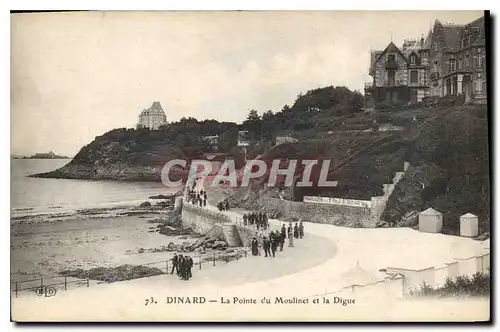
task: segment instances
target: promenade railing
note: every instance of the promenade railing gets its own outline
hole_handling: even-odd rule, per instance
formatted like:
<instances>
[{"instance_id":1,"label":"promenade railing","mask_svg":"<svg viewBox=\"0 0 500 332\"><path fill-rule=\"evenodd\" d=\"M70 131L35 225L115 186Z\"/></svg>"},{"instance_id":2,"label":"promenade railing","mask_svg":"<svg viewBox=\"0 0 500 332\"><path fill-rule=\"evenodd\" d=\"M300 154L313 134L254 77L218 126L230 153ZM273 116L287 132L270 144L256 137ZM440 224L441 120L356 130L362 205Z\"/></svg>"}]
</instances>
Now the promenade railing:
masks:
<instances>
[{"instance_id":1,"label":"promenade railing","mask_svg":"<svg viewBox=\"0 0 500 332\"><path fill-rule=\"evenodd\" d=\"M79 278L59 275L59 276L36 275L28 280L12 280L16 278L15 274L11 274L11 291L17 297L22 291L32 291L39 295L47 295L58 290L66 290L77 287L88 287L103 283L109 283L155 276L156 275L171 274L173 266L172 258L169 259L132 265L137 266L144 266L158 269L162 273L153 273L149 275L144 275L139 277L113 281L99 280L90 278ZM249 247L238 247L230 251L220 252L213 252L201 254L197 254L190 252L178 252L181 254L193 257L193 269L201 270L203 268L213 267L222 262L225 263L247 257L250 252Z\"/></svg>"}]
</instances>

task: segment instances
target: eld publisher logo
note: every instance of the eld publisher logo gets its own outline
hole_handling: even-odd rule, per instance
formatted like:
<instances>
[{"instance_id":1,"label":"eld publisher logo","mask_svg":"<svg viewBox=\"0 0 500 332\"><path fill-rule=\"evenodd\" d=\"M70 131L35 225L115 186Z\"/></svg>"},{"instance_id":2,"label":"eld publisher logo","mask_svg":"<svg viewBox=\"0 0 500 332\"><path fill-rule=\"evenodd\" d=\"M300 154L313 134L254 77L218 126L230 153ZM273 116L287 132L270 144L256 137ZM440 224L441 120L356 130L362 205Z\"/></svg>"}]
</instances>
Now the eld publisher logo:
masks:
<instances>
[{"instance_id":1,"label":"eld publisher logo","mask_svg":"<svg viewBox=\"0 0 500 332\"><path fill-rule=\"evenodd\" d=\"M33 290L37 296L41 296L50 297L55 296L57 292L55 287L47 286L41 286Z\"/></svg>"}]
</instances>

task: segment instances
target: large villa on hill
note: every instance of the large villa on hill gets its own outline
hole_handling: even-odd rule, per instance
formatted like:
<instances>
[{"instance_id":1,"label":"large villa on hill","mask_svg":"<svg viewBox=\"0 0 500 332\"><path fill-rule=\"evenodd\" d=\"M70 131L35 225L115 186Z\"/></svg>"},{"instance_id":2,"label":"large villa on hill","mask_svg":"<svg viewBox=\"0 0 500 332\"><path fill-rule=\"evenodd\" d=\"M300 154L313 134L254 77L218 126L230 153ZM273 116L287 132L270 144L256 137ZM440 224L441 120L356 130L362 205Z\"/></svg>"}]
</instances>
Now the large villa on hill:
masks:
<instances>
[{"instance_id":1,"label":"large villa on hill","mask_svg":"<svg viewBox=\"0 0 500 332\"><path fill-rule=\"evenodd\" d=\"M157 130L163 125L167 124L167 121L165 113L162 108L159 101L154 101L150 108L142 110L140 114L138 120L137 128L148 128L152 130Z\"/></svg>"},{"instance_id":2,"label":"large villa on hill","mask_svg":"<svg viewBox=\"0 0 500 332\"><path fill-rule=\"evenodd\" d=\"M406 39L400 49L391 41L385 49L371 52L369 75L373 77L373 82L365 83L366 108L372 108L379 103L416 103L428 96L438 96L438 97L463 95L466 102L486 103L486 60L485 37L485 20L483 16L467 24L461 25L443 24L437 19L425 39L413 40Z\"/></svg>"}]
</instances>

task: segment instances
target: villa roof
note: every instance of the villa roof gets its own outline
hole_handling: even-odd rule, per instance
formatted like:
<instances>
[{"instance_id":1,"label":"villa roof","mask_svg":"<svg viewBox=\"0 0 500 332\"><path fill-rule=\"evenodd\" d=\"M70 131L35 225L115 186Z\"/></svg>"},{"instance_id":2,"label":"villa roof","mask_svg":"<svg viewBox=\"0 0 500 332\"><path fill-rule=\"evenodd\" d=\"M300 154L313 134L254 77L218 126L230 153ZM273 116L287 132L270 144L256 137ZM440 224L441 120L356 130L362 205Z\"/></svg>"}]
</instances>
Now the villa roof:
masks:
<instances>
[{"instance_id":1,"label":"villa roof","mask_svg":"<svg viewBox=\"0 0 500 332\"><path fill-rule=\"evenodd\" d=\"M464 27L465 26L453 25L444 25L443 28L444 39L446 48L450 50L454 50L460 47L461 37L462 31Z\"/></svg>"},{"instance_id":2,"label":"villa roof","mask_svg":"<svg viewBox=\"0 0 500 332\"><path fill-rule=\"evenodd\" d=\"M375 63L378 62L383 55L388 52L392 52L399 53L403 58L406 62L408 62L405 56L397 46L391 41L388 45L378 56L375 61Z\"/></svg>"},{"instance_id":3,"label":"villa roof","mask_svg":"<svg viewBox=\"0 0 500 332\"><path fill-rule=\"evenodd\" d=\"M428 34L426 38L422 47L422 49L429 49L431 48L433 33L432 35L432 30L429 30Z\"/></svg>"}]
</instances>

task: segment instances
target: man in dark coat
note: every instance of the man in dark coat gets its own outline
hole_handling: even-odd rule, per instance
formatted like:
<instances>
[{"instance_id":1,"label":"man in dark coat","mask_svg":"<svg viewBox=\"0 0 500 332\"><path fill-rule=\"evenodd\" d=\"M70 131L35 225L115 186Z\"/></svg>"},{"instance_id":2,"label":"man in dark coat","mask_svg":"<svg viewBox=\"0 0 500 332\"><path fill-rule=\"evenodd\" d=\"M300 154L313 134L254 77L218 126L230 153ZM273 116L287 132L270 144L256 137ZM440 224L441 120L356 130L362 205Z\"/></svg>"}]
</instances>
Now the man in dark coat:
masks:
<instances>
[{"instance_id":1,"label":"man in dark coat","mask_svg":"<svg viewBox=\"0 0 500 332\"><path fill-rule=\"evenodd\" d=\"M304 234L304 227L302 221L301 221L299 225L299 234L301 239L303 238Z\"/></svg>"},{"instance_id":2,"label":"man in dark coat","mask_svg":"<svg viewBox=\"0 0 500 332\"><path fill-rule=\"evenodd\" d=\"M229 211L230 206L228 200L226 200L225 203L225 210L228 211Z\"/></svg>"},{"instance_id":3,"label":"man in dark coat","mask_svg":"<svg viewBox=\"0 0 500 332\"><path fill-rule=\"evenodd\" d=\"M243 217L244 225L246 226L248 222L248 218L247 214L244 214Z\"/></svg>"},{"instance_id":4,"label":"man in dark coat","mask_svg":"<svg viewBox=\"0 0 500 332\"><path fill-rule=\"evenodd\" d=\"M283 247L286 237L286 227L284 223L281 229L280 246L280 251L283 251Z\"/></svg>"},{"instance_id":5,"label":"man in dark coat","mask_svg":"<svg viewBox=\"0 0 500 332\"><path fill-rule=\"evenodd\" d=\"M271 231L269 236L270 240L270 244L271 248L272 257L275 257L275 253L277 248L278 242L277 235L278 234L273 231Z\"/></svg>"},{"instance_id":6,"label":"man in dark coat","mask_svg":"<svg viewBox=\"0 0 500 332\"><path fill-rule=\"evenodd\" d=\"M179 267L178 269L179 258L176 252L174 256L172 259L172 265L171 274L173 274L175 268L177 274L179 274Z\"/></svg>"},{"instance_id":7,"label":"man in dark coat","mask_svg":"<svg viewBox=\"0 0 500 332\"><path fill-rule=\"evenodd\" d=\"M270 250L270 243L269 239L265 236L263 236L263 248L265 253L265 257L268 257L268 253L270 258L271 257Z\"/></svg>"},{"instance_id":8,"label":"man in dark coat","mask_svg":"<svg viewBox=\"0 0 500 332\"><path fill-rule=\"evenodd\" d=\"M178 259L178 272L177 274L183 279L185 268L185 259L183 255L181 254Z\"/></svg>"},{"instance_id":9,"label":"man in dark coat","mask_svg":"<svg viewBox=\"0 0 500 332\"><path fill-rule=\"evenodd\" d=\"M188 255L186 262L186 280L187 280L192 277L192 273L191 270L193 266L193 259L189 256Z\"/></svg>"},{"instance_id":10,"label":"man in dark coat","mask_svg":"<svg viewBox=\"0 0 500 332\"><path fill-rule=\"evenodd\" d=\"M294 238L299 238L299 229L297 223L296 223L294 227Z\"/></svg>"},{"instance_id":11,"label":"man in dark coat","mask_svg":"<svg viewBox=\"0 0 500 332\"><path fill-rule=\"evenodd\" d=\"M254 236L251 243L251 245L252 255L257 256L258 254L258 242L256 238Z\"/></svg>"}]
</instances>

